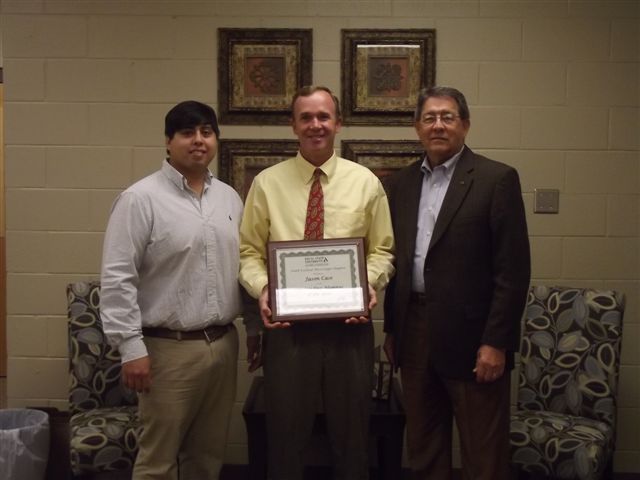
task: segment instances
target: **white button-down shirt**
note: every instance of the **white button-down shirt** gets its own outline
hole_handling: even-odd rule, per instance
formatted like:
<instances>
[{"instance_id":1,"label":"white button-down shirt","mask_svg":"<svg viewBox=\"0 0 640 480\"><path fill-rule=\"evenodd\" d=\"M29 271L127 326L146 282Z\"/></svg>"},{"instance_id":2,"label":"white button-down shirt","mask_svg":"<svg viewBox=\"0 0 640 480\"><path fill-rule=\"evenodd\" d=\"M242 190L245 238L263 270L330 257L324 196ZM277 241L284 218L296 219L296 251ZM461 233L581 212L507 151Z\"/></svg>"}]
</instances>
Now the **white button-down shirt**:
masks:
<instances>
[{"instance_id":1,"label":"white button-down shirt","mask_svg":"<svg viewBox=\"0 0 640 480\"><path fill-rule=\"evenodd\" d=\"M241 311L240 293L237 278L239 270L239 226L242 214L242 201L232 188L208 174L201 198L188 188L186 179L165 160L161 170L139 181L120 194L114 204L105 236L102 267L100 305L104 331L112 344L118 346L124 362L145 356L147 352L142 339L141 327L161 327L184 331L201 329L214 324L223 325L233 321Z\"/></svg>"}]
</instances>

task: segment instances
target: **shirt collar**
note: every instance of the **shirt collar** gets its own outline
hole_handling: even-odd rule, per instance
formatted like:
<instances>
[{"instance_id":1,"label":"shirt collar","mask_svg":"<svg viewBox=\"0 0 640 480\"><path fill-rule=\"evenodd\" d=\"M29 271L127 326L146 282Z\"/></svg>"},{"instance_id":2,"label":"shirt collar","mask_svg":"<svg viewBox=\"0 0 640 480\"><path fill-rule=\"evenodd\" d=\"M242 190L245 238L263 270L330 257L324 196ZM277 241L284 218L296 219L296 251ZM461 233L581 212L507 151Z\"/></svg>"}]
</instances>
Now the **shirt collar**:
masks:
<instances>
[{"instance_id":1,"label":"shirt collar","mask_svg":"<svg viewBox=\"0 0 640 480\"><path fill-rule=\"evenodd\" d=\"M464 144L458 153L455 154L450 158L436 168L441 167L445 169L445 175L450 176L452 172L453 172L458 161L461 156L464 149ZM421 169L425 174L429 174L433 173L433 169L430 166L427 160L427 154L425 153L421 167Z\"/></svg>"},{"instance_id":2,"label":"shirt collar","mask_svg":"<svg viewBox=\"0 0 640 480\"><path fill-rule=\"evenodd\" d=\"M162 171L167 178L181 190L185 190L189 189L187 179L177 170L169 163L168 159L165 159L162 165ZM213 175L210 170L207 169L205 176L205 190L210 186L212 181Z\"/></svg>"},{"instance_id":3,"label":"shirt collar","mask_svg":"<svg viewBox=\"0 0 640 480\"><path fill-rule=\"evenodd\" d=\"M317 167L312 164L303 157L299 151L298 152L294 160L299 173L302 179L305 184L310 183L313 179L313 172L318 168L322 171L327 178L327 182L331 182L330 181L335 172L337 164L337 156L334 152L330 158L319 167Z\"/></svg>"}]
</instances>

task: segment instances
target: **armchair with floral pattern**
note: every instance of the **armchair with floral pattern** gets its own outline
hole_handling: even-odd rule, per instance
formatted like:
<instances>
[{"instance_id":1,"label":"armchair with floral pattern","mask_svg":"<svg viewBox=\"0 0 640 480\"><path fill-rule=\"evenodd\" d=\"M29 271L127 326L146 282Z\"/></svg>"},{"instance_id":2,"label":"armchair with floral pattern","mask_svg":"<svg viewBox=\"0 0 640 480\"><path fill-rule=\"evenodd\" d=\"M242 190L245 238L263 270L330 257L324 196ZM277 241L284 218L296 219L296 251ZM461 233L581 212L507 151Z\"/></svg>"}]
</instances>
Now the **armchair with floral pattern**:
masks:
<instances>
[{"instance_id":1,"label":"armchair with floral pattern","mask_svg":"<svg viewBox=\"0 0 640 480\"><path fill-rule=\"evenodd\" d=\"M99 310L99 281L74 283L67 286L69 339L69 365L70 381L69 392L70 418L70 447L71 469L74 476L80 477L85 475L132 468L138 450L137 441L140 432L135 393L124 388L120 381L120 357L118 351L107 343L103 333Z\"/></svg>"},{"instance_id":2,"label":"armchair with floral pattern","mask_svg":"<svg viewBox=\"0 0 640 480\"><path fill-rule=\"evenodd\" d=\"M528 296L521 341L517 412L511 416L511 433L512 463L520 470L534 474L564 479L598 479L611 472L616 432L617 393L624 307L624 296L613 291L601 291L585 288L531 286Z\"/></svg>"}]
</instances>

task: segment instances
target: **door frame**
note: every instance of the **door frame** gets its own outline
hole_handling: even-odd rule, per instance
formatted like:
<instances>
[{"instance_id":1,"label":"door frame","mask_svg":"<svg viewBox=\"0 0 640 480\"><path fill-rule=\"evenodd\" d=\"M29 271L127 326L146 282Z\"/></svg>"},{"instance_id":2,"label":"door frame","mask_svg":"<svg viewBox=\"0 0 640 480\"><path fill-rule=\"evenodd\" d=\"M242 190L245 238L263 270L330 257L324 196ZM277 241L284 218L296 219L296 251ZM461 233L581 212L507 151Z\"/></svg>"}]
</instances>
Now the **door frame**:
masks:
<instances>
[{"instance_id":1,"label":"door frame","mask_svg":"<svg viewBox=\"0 0 640 480\"><path fill-rule=\"evenodd\" d=\"M5 171L4 154L4 127L3 120L4 93L3 70L0 66L0 377L6 377L7 373L7 341L6 326L7 304L6 275L6 263L5 220L6 202L4 186L5 184L4 175Z\"/></svg>"}]
</instances>

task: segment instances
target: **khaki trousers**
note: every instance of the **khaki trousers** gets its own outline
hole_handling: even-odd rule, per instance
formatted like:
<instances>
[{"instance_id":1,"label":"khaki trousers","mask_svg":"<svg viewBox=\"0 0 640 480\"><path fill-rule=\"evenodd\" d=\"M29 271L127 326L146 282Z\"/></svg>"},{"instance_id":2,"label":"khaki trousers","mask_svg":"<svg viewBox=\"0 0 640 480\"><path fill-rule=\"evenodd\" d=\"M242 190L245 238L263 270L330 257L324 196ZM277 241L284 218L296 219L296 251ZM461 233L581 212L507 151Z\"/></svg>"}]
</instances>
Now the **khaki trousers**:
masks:
<instances>
[{"instance_id":1,"label":"khaki trousers","mask_svg":"<svg viewBox=\"0 0 640 480\"><path fill-rule=\"evenodd\" d=\"M133 471L133 480L217 480L222 466L231 409L235 399L238 350L238 335L235 326L222 337L211 343L204 340L177 340L148 337L144 339L151 360L152 382L150 393L139 394L139 409L143 432L139 441L139 451Z\"/></svg>"},{"instance_id":2,"label":"khaki trousers","mask_svg":"<svg viewBox=\"0 0 640 480\"><path fill-rule=\"evenodd\" d=\"M494 382L481 384L474 381L454 380L441 377L430 367L427 337L427 320L423 317L420 305L411 303L409 309L408 324L403 336L401 377L407 420L407 448L410 466L416 480L452 480L452 431L454 418L458 429L461 446L463 480L506 480L510 478L509 457L510 371Z\"/></svg>"}]
</instances>

